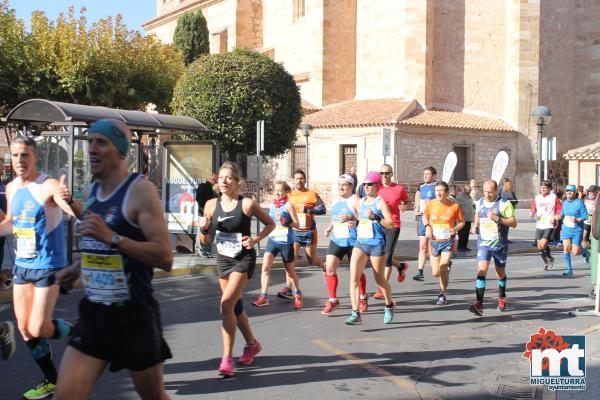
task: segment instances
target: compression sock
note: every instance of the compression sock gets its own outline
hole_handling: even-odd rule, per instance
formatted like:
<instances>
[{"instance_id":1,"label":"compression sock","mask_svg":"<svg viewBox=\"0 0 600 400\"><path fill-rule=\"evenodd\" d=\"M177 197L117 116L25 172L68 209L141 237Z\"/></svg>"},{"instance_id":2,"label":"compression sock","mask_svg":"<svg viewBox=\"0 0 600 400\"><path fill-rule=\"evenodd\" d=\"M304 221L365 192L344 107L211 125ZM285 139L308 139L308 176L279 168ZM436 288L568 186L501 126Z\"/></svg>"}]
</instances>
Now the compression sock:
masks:
<instances>
[{"instance_id":1,"label":"compression sock","mask_svg":"<svg viewBox=\"0 0 600 400\"><path fill-rule=\"evenodd\" d=\"M366 275L363 273L360 278L359 285L359 292L360 298L366 298L366 286L367 284Z\"/></svg>"},{"instance_id":2,"label":"compression sock","mask_svg":"<svg viewBox=\"0 0 600 400\"><path fill-rule=\"evenodd\" d=\"M498 279L499 295L499 297L506 297L506 287L507 277L505 276L504 278L500 279Z\"/></svg>"},{"instance_id":3,"label":"compression sock","mask_svg":"<svg viewBox=\"0 0 600 400\"><path fill-rule=\"evenodd\" d=\"M48 381L54 384L57 382L57 371L52 360L52 354L50 346L46 339L35 338L25 342L31 353L34 359L42 371Z\"/></svg>"},{"instance_id":4,"label":"compression sock","mask_svg":"<svg viewBox=\"0 0 600 400\"><path fill-rule=\"evenodd\" d=\"M337 294L338 278L337 274L333 274L335 275L326 275L326 280L328 292L329 299L333 299L337 298Z\"/></svg>"},{"instance_id":5,"label":"compression sock","mask_svg":"<svg viewBox=\"0 0 600 400\"><path fill-rule=\"evenodd\" d=\"M569 253L563 253L563 257L565 262L566 270L567 273L572 273L571 256L571 254Z\"/></svg>"},{"instance_id":6,"label":"compression sock","mask_svg":"<svg viewBox=\"0 0 600 400\"><path fill-rule=\"evenodd\" d=\"M477 301L481 303L483 303L484 294L486 286L486 278L487 277L478 275L476 281L476 293Z\"/></svg>"},{"instance_id":7,"label":"compression sock","mask_svg":"<svg viewBox=\"0 0 600 400\"><path fill-rule=\"evenodd\" d=\"M54 326L54 332L51 338L54 339L63 338L68 336L72 333L72 329L73 329L72 325L61 319L57 319L52 321Z\"/></svg>"},{"instance_id":8,"label":"compression sock","mask_svg":"<svg viewBox=\"0 0 600 400\"><path fill-rule=\"evenodd\" d=\"M544 264L548 264L548 261L547 256L545 250L546 249L543 249L539 251L539 253L544 262Z\"/></svg>"}]
</instances>

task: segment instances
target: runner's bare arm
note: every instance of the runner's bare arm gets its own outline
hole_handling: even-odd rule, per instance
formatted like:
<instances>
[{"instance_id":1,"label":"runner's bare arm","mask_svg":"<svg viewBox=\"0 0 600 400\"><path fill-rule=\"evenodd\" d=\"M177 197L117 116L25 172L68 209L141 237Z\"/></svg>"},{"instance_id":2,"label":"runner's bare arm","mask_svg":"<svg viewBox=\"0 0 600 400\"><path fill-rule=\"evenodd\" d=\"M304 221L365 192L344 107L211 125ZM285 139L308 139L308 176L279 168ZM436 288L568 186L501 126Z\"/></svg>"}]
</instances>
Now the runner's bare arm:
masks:
<instances>
[{"instance_id":1,"label":"runner's bare arm","mask_svg":"<svg viewBox=\"0 0 600 400\"><path fill-rule=\"evenodd\" d=\"M11 211L10 204L10 199L12 196L10 195L12 191L12 186L10 182L6 187L7 210L6 214L2 218L0 224L0 236L8 236L12 234L12 228L13 228Z\"/></svg>"},{"instance_id":2,"label":"runner's bare arm","mask_svg":"<svg viewBox=\"0 0 600 400\"><path fill-rule=\"evenodd\" d=\"M245 198L243 199L242 208L244 213L248 216L254 215L264 226L258 235L252 236L246 236L242 237L242 243L244 247L251 248L272 232L275 228L275 223L256 201L252 199Z\"/></svg>"},{"instance_id":3,"label":"runner's bare arm","mask_svg":"<svg viewBox=\"0 0 600 400\"><path fill-rule=\"evenodd\" d=\"M80 276L80 272L81 262L77 260L76 262L67 267L62 269L55 274L56 283L65 289L68 290L72 289L75 282Z\"/></svg>"},{"instance_id":4,"label":"runner's bare arm","mask_svg":"<svg viewBox=\"0 0 600 400\"><path fill-rule=\"evenodd\" d=\"M286 205L286 209L290 215L292 219L292 222L289 226L292 228L299 228L299 222L296 211L295 207L290 203L288 202Z\"/></svg>"},{"instance_id":5,"label":"runner's bare arm","mask_svg":"<svg viewBox=\"0 0 600 400\"><path fill-rule=\"evenodd\" d=\"M199 227L199 238L202 244L207 244L211 243L213 239L210 231L210 227L212 219L216 206L216 199L209 199L205 204L204 209L205 225Z\"/></svg>"},{"instance_id":6,"label":"runner's bare arm","mask_svg":"<svg viewBox=\"0 0 600 400\"><path fill-rule=\"evenodd\" d=\"M471 233L473 234L477 234L477 230L479 222L479 217L477 211L474 216L471 229Z\"/></svg>"},{"instance_id":7,"label":"runner's bare arm","mask_svg":"<svg viewBox=\"0 0 600 400\"><path fill-rule=\"evenodd\" d=\"M66 184L66 176L62 175L59 180L51 178L46 179L43 183L41 193L43 202L49 206L61 208L64 212L76 218L77 215L68 202L71 200L71 194Z\"/></svg>"},{"instance_id":8,"label":"runner's bare arm","mask_svg":"<svg viewBox=\"0 0 600 400\"><path fill-rule=\"evenodd\" d=\"M415 194L414 206L414 210L415 216L420 216L423 212L425 210L420 210L420 193L417 189L417 191Z\"/></svg>"}]
</instances>

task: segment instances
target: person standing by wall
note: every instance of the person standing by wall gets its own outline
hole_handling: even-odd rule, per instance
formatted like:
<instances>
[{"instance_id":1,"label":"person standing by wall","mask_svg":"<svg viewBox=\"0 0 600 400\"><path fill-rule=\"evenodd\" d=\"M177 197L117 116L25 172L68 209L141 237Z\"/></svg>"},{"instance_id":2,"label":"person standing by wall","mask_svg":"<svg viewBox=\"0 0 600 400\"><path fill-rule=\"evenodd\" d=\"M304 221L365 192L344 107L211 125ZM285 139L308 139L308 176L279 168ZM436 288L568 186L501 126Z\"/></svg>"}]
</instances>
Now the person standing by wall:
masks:
<instances>
[{"instance_id":1,"label":"person standing by wall","mask_svg":"<svg viewBox=\"0 0 600 400\"><path fill-rule=\"evenodd\" d=\"M515 210L518 203L517 195L514 193L513 182L509 178L505 178L503 184L500 194L499 198L506 201L510 201ZM506 239L509 244L513 243L508 239L508 232Z\"/></svg>"},{"instance_id":2,"label":"person standing by wall","mask_svg":"<svg viewBox=\"0 0 600 400\"><path fill-rule=\"evenodd\" d=\"M468 247L468 241L474 214L474 204L472 199L470 195L471 189L470 185L465 185L456 197L456 201L459 205L463 214L465 220L465 224L463 229L458 232L458 242L457 251L461 252L472 251Z\"/></svg>"},{"instance_id":3,"label":"person standing by wall","mask_svg":"<svg viewBox=\"0 0 600 400\"><path fill-rule=\"evenodd\" d=\"M217 184L218 176L216 173L212 173L205 182L200 183L196 191L196 201L198 205L198 215L201 216L204 214L204 208L207 201L214 198L219 197L213 187ZM212 247L211 243L204 244L199 239L199 235L197 235L197 247L196 252L198 256L205 258L210 258L214 257L211 253L212 251Z\"/></svg>"}]
</instances>

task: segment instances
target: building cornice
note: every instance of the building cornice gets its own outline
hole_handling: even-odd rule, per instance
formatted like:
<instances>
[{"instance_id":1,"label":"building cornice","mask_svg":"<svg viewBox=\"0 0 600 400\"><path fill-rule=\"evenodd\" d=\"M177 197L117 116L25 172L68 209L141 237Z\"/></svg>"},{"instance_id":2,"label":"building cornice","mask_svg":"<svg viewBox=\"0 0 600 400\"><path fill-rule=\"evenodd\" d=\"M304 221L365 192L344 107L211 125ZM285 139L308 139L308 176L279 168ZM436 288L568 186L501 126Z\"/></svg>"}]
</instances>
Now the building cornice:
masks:
<instances>
[{"instance_id":1,"label":"building cornice","mask_svg":"<svg viewBox=\"0 0 600 400\"><path fill-rule=\"evenodd\" d=\"M146 31L153 29L161 25L177 19L183 14L189 11L196 10L200 8L205 8L214 4L221 3L227 0L197 0L186 4L181 5L178 7L164 14L159 15L152 19L143 23L142 28Z\"/></svg>"}]
</instances>

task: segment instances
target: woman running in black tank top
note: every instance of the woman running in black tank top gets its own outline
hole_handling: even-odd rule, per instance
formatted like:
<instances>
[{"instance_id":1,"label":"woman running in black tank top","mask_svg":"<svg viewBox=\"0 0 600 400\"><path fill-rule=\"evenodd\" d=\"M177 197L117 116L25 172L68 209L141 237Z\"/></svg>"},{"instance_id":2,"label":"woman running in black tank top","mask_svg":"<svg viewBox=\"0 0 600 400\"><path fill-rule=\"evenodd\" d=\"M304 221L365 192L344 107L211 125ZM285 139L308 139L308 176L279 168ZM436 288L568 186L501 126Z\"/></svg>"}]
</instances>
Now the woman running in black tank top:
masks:
<instances>
[{"instance_id":1,"label":"woman running in black tank top","mask_svg":"<svg viewBox=\"0 0 600 400\"><path fill-rule=\"evenodd\" d=\"M218 182L221 195L218 199L212 199L207 202L204 209L204 217L201 221L200 241L206 244L214 240L217 251L217 272L222 293L220 305L222 320L223 355L218 374L227 377L234 376L234 367L232 352L237 326L247 342L243 352L238 362L243 365L250 365L256 355L261 349L261 345L255 338L249 324L248 316L244 310L241 298L243 290L254 270L256 263L256 253L253 247L275 228L275 223L262 209L255 200L239 196L241 179L237 167L234 163L226 162L220 167ZM252 236L250 230L251 216L255 216L265 225L259 235Z\"/></svg>"}]
</instances>

